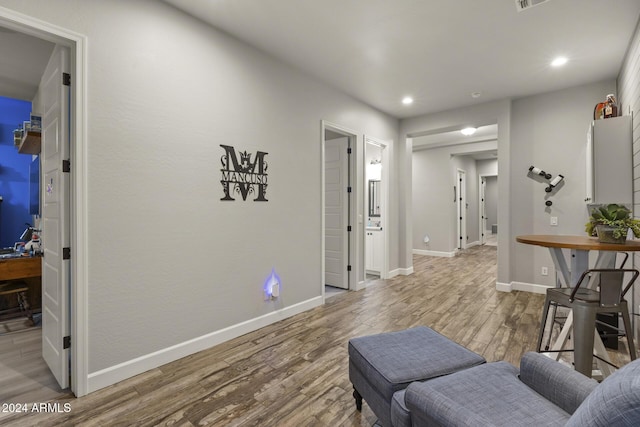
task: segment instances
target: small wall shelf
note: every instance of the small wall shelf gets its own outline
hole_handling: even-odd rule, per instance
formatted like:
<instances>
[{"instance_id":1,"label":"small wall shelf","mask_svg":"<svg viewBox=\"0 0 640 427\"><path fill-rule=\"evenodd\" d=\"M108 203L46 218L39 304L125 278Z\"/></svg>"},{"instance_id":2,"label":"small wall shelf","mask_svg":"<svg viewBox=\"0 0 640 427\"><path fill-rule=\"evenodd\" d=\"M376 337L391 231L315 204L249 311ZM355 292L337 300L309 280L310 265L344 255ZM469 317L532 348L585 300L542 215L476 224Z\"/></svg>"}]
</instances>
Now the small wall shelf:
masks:
<instances>
[{"instance_id":1,"label":"small wall shelf","mask_svg":"<svg viewBox=\"0 0 640 427\"><path fill-rule=\"evenodd\" d=\"M41 133L39 132L27 131L23 137L22 141L18 148L18 152L22 154L39 154L41 150Z\"/></svg>"}]
</instances>

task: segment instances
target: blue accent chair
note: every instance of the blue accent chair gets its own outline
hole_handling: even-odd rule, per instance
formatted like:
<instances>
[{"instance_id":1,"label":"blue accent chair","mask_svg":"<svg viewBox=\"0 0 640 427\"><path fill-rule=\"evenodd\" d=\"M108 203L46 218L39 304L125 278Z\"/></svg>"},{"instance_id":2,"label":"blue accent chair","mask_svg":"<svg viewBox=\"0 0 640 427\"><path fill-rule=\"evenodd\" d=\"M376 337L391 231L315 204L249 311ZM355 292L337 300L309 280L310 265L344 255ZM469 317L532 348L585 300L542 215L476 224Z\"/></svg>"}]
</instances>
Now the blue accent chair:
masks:
<instances>
[{"instance_id":1,"label":"blue accent chair","mask_svg":"<svg viewBox=\"0 0 640 427\"><path fill-rule=\"evenodd\" d=\"M447 426L507 426L511 427L528 426L604 427L640 426L640 360L635 360L618 370L600 384L584 375L541 354L530 352L522 357L520 371L507 362L493 362L473 367L448 375L420 382L414 382L394 394L391 405L391 422L394 427Z\"/></svg>"}]
</instances>

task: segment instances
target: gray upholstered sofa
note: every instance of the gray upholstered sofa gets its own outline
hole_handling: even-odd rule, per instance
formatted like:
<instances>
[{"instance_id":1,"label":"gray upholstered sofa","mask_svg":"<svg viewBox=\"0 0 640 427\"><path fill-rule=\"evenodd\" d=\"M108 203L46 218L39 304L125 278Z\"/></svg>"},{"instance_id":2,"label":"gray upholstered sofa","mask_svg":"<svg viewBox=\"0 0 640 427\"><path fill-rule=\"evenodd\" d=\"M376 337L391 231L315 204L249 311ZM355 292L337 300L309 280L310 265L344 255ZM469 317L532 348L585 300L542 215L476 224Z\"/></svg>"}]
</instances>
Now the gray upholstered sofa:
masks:
<instances>
[{"instance_id":1,"label":"gray upholstered sofa","mask_svg":"<svg viewBox=\"0 0 640 427\"><path fill-rule=\"evenodd\" d=\"M479 365L458 372L421 382L414 382L394 394L391 405L391 422L394 427L409 426L510 426L568 426L572 427L607 426L640 426L640 359L633 361L617 371L600 384L570 368L537 353L527 353L522 358L520 371L507 362L496 362Z\"/></svg>"}]
</instances>

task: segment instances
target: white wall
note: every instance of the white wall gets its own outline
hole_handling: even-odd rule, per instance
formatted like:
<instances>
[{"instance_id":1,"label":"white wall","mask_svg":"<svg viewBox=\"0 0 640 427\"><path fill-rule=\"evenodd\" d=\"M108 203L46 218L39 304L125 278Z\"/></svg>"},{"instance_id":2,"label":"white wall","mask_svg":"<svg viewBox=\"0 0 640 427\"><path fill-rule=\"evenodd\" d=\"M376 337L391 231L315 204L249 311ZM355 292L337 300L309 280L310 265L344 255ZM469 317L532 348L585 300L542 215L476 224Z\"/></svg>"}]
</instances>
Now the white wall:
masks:
<instances>
[{"instance_id":1,"label":"white wall","mask_svg":"<svg viewBox=\"0 0 640 427\"><path fill-rule=\"evenodd\" d=\"M466 154L476 151L484 151L496 148L496 140L487 142L449 146L414 151L412 158L412 250L417 253L446 256L452 256L458 246L456 239L457 234L456 207L453 196L453 187L457 185L457 169L465 170L468 209L466 221L468 244L479 242L478 203L478 173L475 160ZM424 242L425 235L429 236L429 243Z\"/></svg>"},{"instance_id":2,"label":"white wall","mask_svg":"<svg viewBox=\"0 0 640 427\"><path fill-rule=\"evenodd\" d=\"M479 175L498 175L498 163L497 159L490 159L488 160L478 160L476 163L477 171Z\"/></svg>"},{"instance_id":3,"label":"white wall","mask_svg":"<svg viewBox=\"0 0 640 427\"><path fill-rule=\"evenodd\" d=\"M0 5L88 36L87 103L88 107L87 184L89 190L88 221L89 372L97 387L122 379L131 363L135 372L156 366L163 357L180 354L176 347L195 349L200 338L206 346L239 325L247 329L321 303L321 119L385 140L397 140L398 121L348 97L159 1L100 1L0 0ZM223 202L220 175L222 150L219 144L233 145L239 150L268 152L268 202L241 201ZM263 301L262 286L273 267L282 278L281 298L275 302ZM397 211L391 211L391 230L398 228ZM391 268L397 268L397 259L391 259Z\"/></svg>"},{"instance_id":4,"label":"white wall","mask_svg":"<svg viewBox=\"0 0 640 427\"><path fill-rule=\"evenodd\" d=\"M593 109L595 104L606 98L607 93L616 93L615 80L609 80L554 92L515 100L512 105L511 148L511 176L505 176L501 169L500 177L511 180L512 186L510 200L512 223L511 233L512 271L511 281L549 285L554 285L553 265L548 249L514 242L515 236L525 234L584 234L584 226L589 215L585 204L586 160L586 135L593 117ZM539 182L527 173L532 164L555 176L560 173L565 177L564 184L551 193L545 193L546 182ZM542 266L548 266L550 274L546 277L540 274ZM558 217L558 226L550 226L550 216ZM544 205L547 198L554 204L549 208Z\"/></svg>"}]
</instances>

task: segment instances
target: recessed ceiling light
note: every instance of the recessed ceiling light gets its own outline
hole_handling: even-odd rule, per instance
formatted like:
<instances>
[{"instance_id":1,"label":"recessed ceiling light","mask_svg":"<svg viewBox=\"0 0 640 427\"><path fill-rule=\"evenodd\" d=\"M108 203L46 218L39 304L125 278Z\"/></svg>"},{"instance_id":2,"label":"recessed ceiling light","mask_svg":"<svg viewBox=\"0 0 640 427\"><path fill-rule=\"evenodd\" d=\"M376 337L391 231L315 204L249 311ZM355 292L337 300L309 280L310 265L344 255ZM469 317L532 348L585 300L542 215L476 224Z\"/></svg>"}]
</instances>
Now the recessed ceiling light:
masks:
<instances>
[{"instance_id":1,"label":"recessed ceiling light","mask_svg":"<svg viewBox=\"0 0 640 427\"><path fill-rule=\"evenodd\" d=\"M413 98L409 96L405 96L402 100L402 103L405 105L410 105L414 102Z\"/></svg>"},{"instance_id":2,"label":"recessed ceiling light","mask_svg":"<svg viewBox=\"0 0 640 427\"><path fill-rule=\"evenodd\" d=\"M476 92L472 92L471 94L472 98L479 98L481 96L481 92L477 91Z\"/></svg>"},{"instance_id":3,"label":"recessed ceiling light","mask_svg":"<svg viewBox=\"0 0 640 427\"><path fill-rule=\"evenodd\" d=\"M565 57L557 57L551 62L551 66L555 67L559 67L565 65L568 61L569 60Z\"/></svg>"},{"instance_id":4,"label":"recessed ceiling light","mask_svg":"<svg viewBox=\"0 0 640 427\"><path fill-rule=\"evenodd\" d=\"M468 127L466 128L465 128L460 131L463 135L468 136L472 135L476 132L477 128L472 127Z\"/></svg>"}]
</instances>

